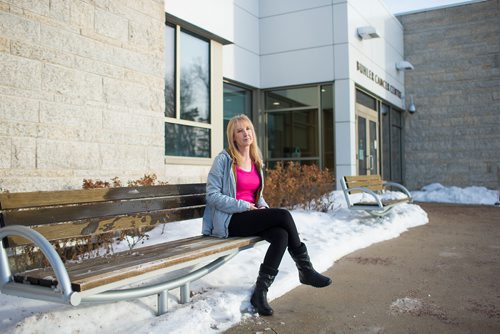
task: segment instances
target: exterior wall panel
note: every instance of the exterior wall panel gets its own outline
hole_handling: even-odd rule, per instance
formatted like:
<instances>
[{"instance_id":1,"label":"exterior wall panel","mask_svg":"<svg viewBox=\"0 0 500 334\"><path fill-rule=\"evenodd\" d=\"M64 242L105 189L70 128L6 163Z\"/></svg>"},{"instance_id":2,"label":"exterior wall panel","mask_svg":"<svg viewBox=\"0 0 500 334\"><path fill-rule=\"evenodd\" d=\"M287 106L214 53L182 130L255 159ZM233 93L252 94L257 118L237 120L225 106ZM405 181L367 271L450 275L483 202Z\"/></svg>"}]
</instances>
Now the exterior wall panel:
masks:
<instances>
[{"instance_id":1,"label":"exterior wall panel","mask_svg":"<svg viewBox=\"0 0 500 334\"><path fill-rule=\"evenodd\" d=\"M261 88L295 85L328 81L332 81L333 75L333 50L332 46L325 46L325 47L301 50L291 52L262 56L261 59Z\"/></svg>"},{"instance_id":2,"label":"exterior wall panel","mask_svg":"<svg viewBox=\"0 0 500 334\"><path fill-rule=\"evenodd\" d=\"M265 18L261 18L260 25L261 54L264 55L321 47L332 44L333 36L332 15L331 6L316 8L275 16Z\"/></svg>"},{"instance_id":3,"label":"exterior wall panel","mask_svg":"<svg viewBox=\"0 0 500 334\"><path fill-rule=\"evenodd\" d=\"M197 0L165 0L164 10L170 14L182 19L187 22L223 38L230 41L234 41L234 30L235 24L233 0L219 0L215 1Z\"/></svg>"},{"instance_id":4,"label":"exterior wall panel","mask_svg":"<svg viewBox=\"0 0 500 334\"><path fill-rule=\"evenodd\" d=\"M309 9L314 8L332 5L332 0L310 0L306 1L300 0L259 0L260 8L260 16L263 17L285 14L285 13L298 12Z\"/></svg>"},{"instance_id":5,"label":"exterior wall panel","mask_svg":"<svg viewBox=\"0 0 500 334\"><path fill-rule=\"evenodd\" d=\"M414 95L417 113L405 118L405 178L410 189L418 189L425 185L437 182L447 186L484 186L494 189L499 188L497 177L500 170L500 42L500 14L499 1L491 0L466 5L404 15L400 17L405 30L405 47L406 57L415 65L415 70L407 73L406 86L408 94Z\"/></svg>"},{"instance_id":6,"label":"exterior wall panel","mask_svg":"<svg viewBox=\"0 0 500 334\"><path fill-rule=\"evenodd\" d=\"M24 1L4 2L0 7L0 167L0 190L21 191L80 188L84 178L108 180L116 176L125 182L153 172L161 177L164 171L163 116L164 110L163 47L164 6L162 1L146 0L141 2L116 2L112 7L100 2L75 1L59 2L60 6L52 6L46 1L28 2Z\"/></svg>"}]
</instances>

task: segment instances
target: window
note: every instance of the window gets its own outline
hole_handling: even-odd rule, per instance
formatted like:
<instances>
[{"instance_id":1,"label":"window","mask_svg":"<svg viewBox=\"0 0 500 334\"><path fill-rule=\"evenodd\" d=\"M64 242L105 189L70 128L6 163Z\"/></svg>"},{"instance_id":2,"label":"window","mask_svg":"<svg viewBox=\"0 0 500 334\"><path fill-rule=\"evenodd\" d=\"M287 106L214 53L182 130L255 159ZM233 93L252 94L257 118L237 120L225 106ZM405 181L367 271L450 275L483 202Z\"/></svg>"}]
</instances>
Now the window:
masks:
<instances>
[{"instance_id":1,"label":"window","mask_svg":"<svg viewBox=\"0 0 500 334\"><path fill-rule=\"evenodd\" d=\"M371 96L362 91L358 89L356 91L356 103L363 105L368 108L373 110L377 110L376 106L377 100Z\"/></svg>"},{"instance_id":2,"label":"window","mask_svg":"<svg viewBox=\"0 0 500 334\"><path fill-rule=\"evenodd\" d=\"M243 114L247 115L252 120L252 99L253 95L252 90L248 89L225 82L224 83L223 89L224 91L224 102L223 106L224 112L224 148L227 148L227 140L226 131L229 120L234 116L238 115Z\"/></svg>"},{"instance_id":3,"label":"window","mask_svg":"<svg viewBox=\"0 0 500 334\"><path fill-rule=\"evenodd\" d=\"M210 97L210 41L182 29L178 26L167 25L165 27L165 152L166 156L210 158L211 152L211 133L212 129L211 122Z\"/></svg>"},{"instance_id":4,"label":"window","mask_svg":"<svg viewBox=\"0 0 500 334\"><path fill-rule=\"evenodd\" d=\"M269 166L273 167L276 161L296 161L302 164L316 164L321 167L334 168L334 158L333 85L323 85L272 90L265 93L265 109L267 125L267 145L265 153Z\"/></svg>"},{"instance_id":5,"label":"window","mask_svg":"<svg viewBox=\"0 0 500 334\"><path fill-rule=\"evenodd\" d=\"M321 106L323 121L322 119L323 135L322 135L324 154L324 162L323 166L327 168L331 171L335 170L335 157L334 124L334 112L333 89L333 85L322 85L321 88Z\"/></svg>"},{"instance_id":6,"label":"window","mask_svg":"<svg viewBox=\"0 0 500 334\"><path fill-rule=\"evenodd\" d=\"M391 107L385 103L381 103L382 131L382 145L383 159L382 172L384 180L389 180L400 183L403 183L402 176L402 114L400 110Z\"/></svg>"}]
</instances>

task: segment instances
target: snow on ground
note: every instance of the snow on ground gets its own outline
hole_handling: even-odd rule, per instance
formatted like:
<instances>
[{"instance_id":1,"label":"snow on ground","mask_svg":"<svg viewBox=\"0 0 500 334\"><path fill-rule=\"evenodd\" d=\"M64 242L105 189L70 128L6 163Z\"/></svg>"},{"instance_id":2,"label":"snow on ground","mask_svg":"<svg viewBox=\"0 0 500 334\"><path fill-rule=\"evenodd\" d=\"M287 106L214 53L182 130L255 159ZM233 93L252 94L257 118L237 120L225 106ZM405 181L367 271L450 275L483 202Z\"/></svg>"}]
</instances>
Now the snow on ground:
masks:
<instances>
[{"instance_id":1,"label":"snow on ground","mask_svg":"<svg viewBox=\"0 0 500 334\"><path fill-rule=\"evenodd\" d=\"M170 292L168 313L156 317L156 296L129 301L74 307L46 302L38 301L0 294L0 333L111 333L218 333L224 331L245 318L255 316L251 310L249 300L258 269L267 247L263 246L244 251L216 271L191 284L192 302L183 305L178 303L178 289ZM375 243L397 237L407 229L428 223L427 214L417 204L401 204L383 218L375 218L363 212L354 212L347 209L343 195L340 191L330 193L330 200L333 204L327 212L293 210L292 213L303 241L307 244L312 261L318 271L326 271L337 260L347 254ZM437 184L433 184L411 194L419 201L473 203L493 205L498 199L498 192L479 187L461 188L447 188ZM150 232L149 244L166 240L196 235L201 231L201 218L167 225L164 230L160 227ZM300 284L295 266L289 255L285 254L279 273L268 294L270 300L277 298ZM116 250L127 245L123 242Z\"/></svg>"},{"instance_id":2,"label":"snow on ground","mask_svg":"<svg viewBox=\"0 0 500 334\"><path fill-rule=\"evenodd\" d=\"M422 190L412 192L412 195L415 201L428 202L454 203L471 204L475 204L492 205L499 201L499 192L494 190L489 190L484 187L473 186L464 188L454 187L445 187L438 183L433 183L422 188Z\"/></svg>"}]
</instances>

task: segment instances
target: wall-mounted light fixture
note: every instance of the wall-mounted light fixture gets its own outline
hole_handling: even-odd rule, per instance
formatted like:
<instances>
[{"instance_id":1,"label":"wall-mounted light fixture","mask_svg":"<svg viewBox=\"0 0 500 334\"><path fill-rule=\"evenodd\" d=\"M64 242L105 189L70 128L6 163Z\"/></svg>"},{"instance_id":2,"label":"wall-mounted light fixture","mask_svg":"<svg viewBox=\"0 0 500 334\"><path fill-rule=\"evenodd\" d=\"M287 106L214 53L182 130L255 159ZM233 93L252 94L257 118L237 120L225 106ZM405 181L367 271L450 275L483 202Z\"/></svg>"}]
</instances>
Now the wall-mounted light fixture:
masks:
<instances>
[{"instance_id":1,"label":"wall-mounted light fixture","mask_svg":"<svg viewBox=\"0 0 500 334\"><path fill-rule=\"evenodd\" d=\"M416 109L413 98L413 95L410 95L410 102L408 107L408 111L410 114L414 114L416 111Z\"/></svg>"},{"instance_id":2,"label":"wall-mounted light fixture","mask_svg":"<svg viewBox=\"0 0 500 334\"><path fill-rule=\"evenodd\" d=\"M357 28L357 33L360 39L364 40L367 39L379 38L380 37L373 26L363 26L365 27L361 27Z\"/></svg>"},{"instance_id":3,"label":"wall-mounted light fixture","mask_svg":"<svg viewBox=\"0 0 500 334\"><path fill-rule=\"evenodd\" d=\"M414 67L410 62L406 61L397 61L395 65L397 70L400 71L413 70L414 68Z\"/></svg>"}]
</instances>

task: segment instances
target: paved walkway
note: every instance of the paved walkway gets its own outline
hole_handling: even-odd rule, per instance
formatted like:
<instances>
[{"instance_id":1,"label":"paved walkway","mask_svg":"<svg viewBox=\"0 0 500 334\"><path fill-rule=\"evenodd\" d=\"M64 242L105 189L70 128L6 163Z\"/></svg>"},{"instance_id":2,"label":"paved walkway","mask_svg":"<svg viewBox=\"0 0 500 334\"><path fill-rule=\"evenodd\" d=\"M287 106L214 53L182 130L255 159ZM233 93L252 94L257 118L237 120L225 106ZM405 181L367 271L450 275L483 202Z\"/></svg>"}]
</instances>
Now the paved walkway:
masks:
<instances>
[{"instance_id":1,"label":"paved walkway","mask_svg":"<svg viewBox=\"0 0 500 334\"><path fill-rule=\"evenodd\" d=\"M500 333L500 208L489 206L472 206L437 204L420 204L429 215L429 224L411 229L397 238L376 244L350 254L336 262L326 273L333 278L334 285L323 289L301 286L270 303L275 311L275 316L252 318L230 329L226 333L432 333Z\"/></svg>"}]
</instances>

